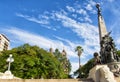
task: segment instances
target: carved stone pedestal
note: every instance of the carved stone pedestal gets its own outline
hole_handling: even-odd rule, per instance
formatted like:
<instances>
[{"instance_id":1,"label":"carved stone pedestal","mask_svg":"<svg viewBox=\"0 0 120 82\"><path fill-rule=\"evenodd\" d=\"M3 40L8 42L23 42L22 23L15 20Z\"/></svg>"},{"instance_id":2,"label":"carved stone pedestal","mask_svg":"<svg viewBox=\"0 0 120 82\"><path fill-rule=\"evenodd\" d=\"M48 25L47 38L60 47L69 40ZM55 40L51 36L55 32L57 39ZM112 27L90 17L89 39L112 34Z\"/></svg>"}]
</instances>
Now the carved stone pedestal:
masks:
<instances>
[{"instance_id":1,"label":"carved stone pedestal","mask_svg":"<svg viewBox=\"0 0 120 82\"><path fill-rule=\"evenodd\" d=\"M114 73L114 76L119 77L120 77L120 62L111 62L113 63L109 63L107 64L110 69L110 71Z\"/></svg>"},{"instance_id":2,"label":"carved stone pedestal","mask_svg":"<svg viewBox=\"0 0 120 82\"><path fill-rule=\"evenodd\" d=\"M95 66L91 69L89 73L89 77L87 78L90 78L94 80L94 82L116 82L115 78L113 74L110 70L108 66L106 65L97 65Z\"/></svg>"},{"instance_id":3,"label":"carved stone pedestal","mask_svg":"<svg viewBox=\"0 0 120 82\"><path fill-rule=\"evenodd\" d=\"M12 73L10 72L12 71L7 71L3 74L2 79L13 79L14 77Z\"/></svg>"}]
</instances>

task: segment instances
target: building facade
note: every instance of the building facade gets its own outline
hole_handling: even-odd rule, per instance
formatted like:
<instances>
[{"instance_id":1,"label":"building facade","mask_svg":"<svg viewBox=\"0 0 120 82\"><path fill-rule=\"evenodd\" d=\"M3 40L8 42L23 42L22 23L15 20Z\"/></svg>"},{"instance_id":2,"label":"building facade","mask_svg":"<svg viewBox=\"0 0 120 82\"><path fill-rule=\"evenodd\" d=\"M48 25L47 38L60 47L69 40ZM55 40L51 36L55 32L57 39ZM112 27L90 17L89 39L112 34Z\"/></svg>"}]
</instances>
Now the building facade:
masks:
<instances>
[{"instance_id":1,"label":"building facade","mask_svg":"<svg viewBox=\"0 0 120 82\"><path fill-rule=\"evenodd\" d=\"M9 48L10 41L5 35L1 34L0 35L0 51L8 50Z\"/></svg>"}]
</instances>

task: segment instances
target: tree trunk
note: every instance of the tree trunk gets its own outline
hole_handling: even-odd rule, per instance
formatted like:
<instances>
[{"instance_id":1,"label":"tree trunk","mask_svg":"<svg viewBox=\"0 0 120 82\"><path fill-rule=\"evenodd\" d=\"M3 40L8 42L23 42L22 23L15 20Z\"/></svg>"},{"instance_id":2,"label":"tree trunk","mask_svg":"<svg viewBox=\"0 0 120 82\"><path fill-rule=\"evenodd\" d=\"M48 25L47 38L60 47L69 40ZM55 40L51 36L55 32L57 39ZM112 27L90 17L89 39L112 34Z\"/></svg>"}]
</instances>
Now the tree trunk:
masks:
<instances>
[{"instance_id":1,"label":"tree trunk","mask_svg":"<svg viewBox=\"0 0 120 82\"><path fill-rule=\"evenodd\" d=\"M80 55L79 57L79 79L80 77Z\"/></svg>"}]
</instances>

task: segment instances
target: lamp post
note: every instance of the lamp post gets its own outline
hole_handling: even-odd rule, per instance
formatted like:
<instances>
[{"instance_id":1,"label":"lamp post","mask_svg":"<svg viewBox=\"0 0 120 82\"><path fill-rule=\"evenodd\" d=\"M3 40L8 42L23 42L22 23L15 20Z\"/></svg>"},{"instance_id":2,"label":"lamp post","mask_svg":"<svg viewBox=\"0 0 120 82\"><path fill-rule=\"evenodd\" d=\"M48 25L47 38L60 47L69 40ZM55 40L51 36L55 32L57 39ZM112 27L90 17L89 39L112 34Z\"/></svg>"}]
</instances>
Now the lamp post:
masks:
<instances>
[{"instance_id":1,"label":"lamp post","mask_svg":"<svg viewBox=\"0 0 120 82\"><path fill-rule=\"evenodd\" d=\"M11 63L15 60L12 58L12 54L10 54L6 61L9 62L8 69L8 71L10 71L10 67Z\"/></svg>"}]
</instances>

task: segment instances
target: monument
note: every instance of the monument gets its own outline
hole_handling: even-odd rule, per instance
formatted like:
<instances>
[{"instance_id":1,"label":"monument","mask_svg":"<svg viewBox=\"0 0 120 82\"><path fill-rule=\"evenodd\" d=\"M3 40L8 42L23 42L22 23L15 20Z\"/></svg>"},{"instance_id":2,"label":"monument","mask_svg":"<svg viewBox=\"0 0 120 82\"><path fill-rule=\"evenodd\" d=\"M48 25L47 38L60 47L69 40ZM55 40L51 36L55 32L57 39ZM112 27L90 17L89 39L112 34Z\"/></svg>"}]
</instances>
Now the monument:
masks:
<instances>
[{"instance_id":1,"label":"monument","mask_svg":"<svg viewBox=\"0 0 120 82\"><path fill-rule=\"evenodd\" d=\"M117 49L116 50L114 42L113 40L111 36L110 37L111 32L107 32L106 26L104 20L104 18L102 17L100 5L98 4L96 4L96 8L99 9L96 11L98 11L97 15L98 13L98 24L99 30L100 46L100 62L101 60L100 64L98 60L99 60L97 53L94 54L94 60L97 60L93 63L95 63L95 66L91 69L89 73L89 77L87 78L91 78L96 82L116 82L115 77L120 77L120 59L116 53Z\"/></svg>"},{"instance_id":2,"label":"monument","mask_svg":"<svg viewBox=\"0 0 120 82\"><path fill-rule=\"evenodd\" d=\"M98 3L96 6L98 10L98 24L99 28L100 42L100 55L102 64L107 64L110 69L114 74L116 76L120 76L120 59L116 53L117 48L116 50L114 42L111 36L110 35L111 32L107 32L105 23L101 13L100 5Z\"/></svg>"},{"instance_id":3,"label":"monument","mask_svg":"<svg viewBox=\"0 0 120 82\"><path fill-rule=\"evenodd\" d=\"M114 62L114 61L119 62L120 60L117 54L115 53L116 51L115 45L113 40L111 36L110 38L110 33L112 32L107 32L105 23L101 13L100 5L98 3L96 6L98 10L98 23L99 29L100 43L100 50L101 60L104 64Z\"/></svg>"}]
</instances>

